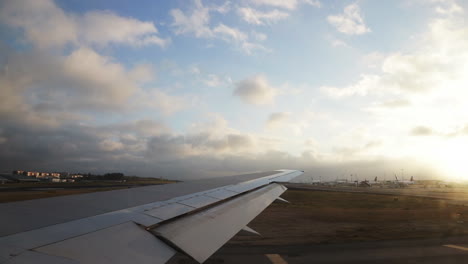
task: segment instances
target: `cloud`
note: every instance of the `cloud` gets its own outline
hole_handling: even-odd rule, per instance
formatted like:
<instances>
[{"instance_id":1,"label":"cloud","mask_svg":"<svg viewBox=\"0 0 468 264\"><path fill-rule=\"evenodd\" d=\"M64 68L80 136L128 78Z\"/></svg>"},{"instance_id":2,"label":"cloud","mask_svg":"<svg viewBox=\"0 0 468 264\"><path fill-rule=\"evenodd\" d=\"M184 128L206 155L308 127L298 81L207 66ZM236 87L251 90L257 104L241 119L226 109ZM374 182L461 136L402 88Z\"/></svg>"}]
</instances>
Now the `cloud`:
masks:
<instances>
[{"instance_id":1,"label":"cloud","mask_svg":"<svg viewBox=\"0 0 468 264\"><path fill-rule=\"evenodd\" d=\"M110 109L120 107L127 99L131 95L138 90L138 86L134 79L136 72L126 70L124 66L109 57L103 56L88 48L81 48L74 51L69 56L49 57L48 54L34 52L12 56L10 62L5 67L19 70L7 71L5 77L23 90L29 90L28 97L34 97L34 102L38 103L55 104L66 103L69 109L97 108L102 109ZM26 80L20 74L24 72L30 74ZM141 71L142 67L136 70Z\"/></svg>"},{"instance_id":2,"label":"cloud","mask_svg":"<svg viewBox=\"0 0 468 264\"><path fill-rule=\"evenodd\" d=\"M256 75L238 82L233 93L236 97L237 96L246 103L260 105L273 103L274 99L277 94L277 89L272 87L268 82L265 76L261 75Z\"/></svg>"},{"instance_id":3,"label":"cloud","mask_svg":"<svg viewBox=\"0 0 468 264\"><path fill-rule=\"evenodd\" d=\"M212 32L216 33L227 42L232 41L236 42L241 43L246 41L248 37L245 33L235 28L230 27L223 24L220 24L212 30L214 31Z\"/></svg>"},{"instance_id":4,"label":"cloud","mask_svg":"<svg viewBox=\"0 0 468 264\"><path fill-rule=\"evenodd\" d=\"M202 82L206 85L210 87L217 87L223 84L223 82L220 78L220 77L214 74L208 74L206 80L205 78Z\"/></svg>"},{"instance_id":5,"label":"cloud","mask_svg":"<svg viewBox=\"0 0 468 264\"><path fill-rule=\"evenodd\" d=\"M223 24L219 24L218 26L213 29L213 32L217 34L218 38L220 38L229 43L235 43L247 54L252 54L256 50L260 50L269 51L260 44L256 43L250 42L247 34L239 30L240 29L230 27Z\"/></svg>"},{"instance_id":6,"label":"cloud","mask_svg":"<svg viewBox=\"0 0 468 264\"><path fill-rule=\"evenodd\" d=\"M92 45L105 46L111 44L123 44L137 47L141 46L154 45L165 47L170 44L170 38L164 39L158 36L158 31L154 23L141 21L133 18L123 17L108 11L93 11L87 12L82 15L67 13L61 9L51 0L21 0L19 1L6 1L0 9L0 16L2 22L12 27L21 28L24 32L27 39L30 43L40 48L62 48L69 44L78 46L83 45Z\"/></svg>"},{"instance_id":7,"label":"cloud","mask_svg":"<svg viewBox=\"0 0 468 264\"><path fill-rule=\"evenodd\" d=\"M134 108L139 109L155 109L159 110L162 114L166 115L170 115L188 107L189 107L190 103L189 99L184 97L170 95L157 89L150 89L148 90L140 90L137 94L136 92L132 100L133 105L134 103Z\"/></svg>"},{"instance_id":8,"label":"cloud","mask_svg":"<svg viewBox=\"0 0 468 264\"><path fill-rule=\"evenodd\" d=\"M462 14L464 13L464 9L454 0L432 0L430 4L435 4L435 11L440 14L447 15L453 15Z\"/></svg>"},{"instance_id":9,"label":"cloud","mask_svg":"<svg viewBox=\"0 0 468 264\"><path fill-rule=\"evenodd\" d=\"M321 87L322 91L333 97L341 97L357 95L361 96L389 94L426 94L443 89L458 90L460 86L466 79L465 70L465 66L468 60L468 29L464 24L457 22L453 19L434 19L429 25L429 30L418 38L415 42L418 49L404 53L398 52L384 56L379 56L380 68L381 72L377 74L361 74L359 80L353 84L341 88L330 86L325 86Z\"/></svg>"},{"instance_id":10,"label":"cloud","mask_svg":"<svg viewBox=\"0 0 468 264\"><path fill-rule=\"evenodd\" d=\"M141 101L136 101L144 91L141 86L155 79L154 68L149 64L137 64L132 67L128 67L109 55L101 55L96 48L119 44L136 47L151 45L166 47L171 39L160 39L158 31L153 22L147 22L128 17L121 16L109 11L89 11L82 14L65 12L52 1L44 0L33 1L21 0L3 2L0 11L1 22L13 28L19 28L29 46L23 50L15 50L6 48L0 73L0 96L0 115L4 120L43 127L57 127L74 122L90 121L90 113L104 113L117 112L122 113L136 110ZM181 99L170 96L159 90L154 92L144 99L156 101L159 106L153 107L166 115L183 108Z\"/></svg>"},{"instance_id":11,"label":"cloud","mask_svg":"<svg viewBox=\"0 0 468 264\"><path fill-rule=\"evenodd\" d=\"M415 127L410 131L410 135L415 136L437 136L445 138L452 138L457 137L464 136L468 135L468 125L465 124L464 126L460 126L453 129L453 128L445 132L436 131L430 127L424 126L419 126Z\"/></svg>"},{"instance_id":12,"label":"cloud","mask_svg":"<svg viewBox=\"0 0 468 264\"><path fill-rule=\"evenodd\" d=\"M264 12L248 7L238 7L237 12L241 18L245 21L250 24L259 25L271 24L277 22L286 18L289 17L289 13L281 11L280 11L276 9L269 11Z\"/></svg>"},{"instance_id":13,"label":"cloud","mask_svg":"<svg viewBox=\"0 0 468 264\"><path fill-rule=\"evenodd\" d=\"M74 43L78 42L78 29L76 24L63 10L56 6L54 2L45 0L33 1L22 0L18 1L4 1L0 9L0 17L2 22L10 26L22 28L24 31L27 39L32 43L40 47L63 46L68 43Z\"/></svg>"},{"instance_id":14,"label":"cloud","mask_svg":"<svg viewBox=\"0 0 468 264\"><path fill-rule=\"evenodd\" d=\"M286 9L291 10L292 10L296 9L299 4L302 3L317 7L321 7L321 5L320 1L316 0L265 0L248 0L247 2L254 5L261 6L269 6Z\"/></svg>"},{"instance_id":15,"label":"cloud","mask_svg":"<svg viewBox=\"0 0 468 264\"><path fill-rule=\"evenodd\" d=\"M361 60L363 64L369 68L370 68L374 69L379 67L382 63L385 58L385 55L379 52L371 52L371 53L364 55Z\"/></svg>"},{"instance_id":16,"label":"cloud","mask_svg":"<svg viewBox=\"0 0 468 264\"><path fill-rule=\"evenodd\" d=\"M85 125L74 123L52 128L43 128L22 124L2 123L0 157L4 170L24 169L29 170L61 171L103 173L111 171L121 171L128 175L175 178L184 180L202 177L210 177L241 173L251 171L285 168L305 169L311 175L319 173L325 178L333 179L337 173L354 170L358 167L369 170L360 169L360 175L374 174L396 166L403 167L408 171L412 170L421 175L428 176L413 160L398 161L386 159L377 159L354 162L321 161L315 150L311 149L298 155L292 155L275 149L274 143L254 134L243 133L229 126L228 121L215 114L206 122L194 124L193 129L181 134L173 132L162 123L154 120L142 120L126 123L116 123L109 125ZM378 143L367 142L361 149L374 148Z\"/></svg>"},{"instance_id":17,"label":"cloud","mask_svg":"<svg viewBox=\"0 0 468 264\"><path fill-rule=\"evenodd\" d=\"M332 46L335 47L349 47L349 45L344 41L339 39L333 38L332 38L329 40Z\"/></svg>"},{"instance_id":18,"label":"cloud","mask_svg":"<svg viewBox=\"0 0 468 264\"><path fill-rule=\"evenodd\" d=\"M365 25L364 20L361 15L360 8L357 3L348 5L344 9L343 14L337 15L331 15L327 17L327 21L332 25L340 32L349 35L361 35L372 31Z\"/></svg>"},{"instance_id":19,"label":"cloud","mask_svg":"<svg viewBox=\"0 0 468 264\"><path fill-rule=\"evenodd\" d=\"M173 17L173 21L172 25L174 29L174 33L178 35L183 34L188 34L192 33L198 38L202 37L206 37L208 38L213 36L213 32L211 30L209 26L210 16L210 9L202 5L201 1L194 1L195 7L192 11L190 15L185 14L182 10L178 9L174 9L170 11L171 16Z\"/></svg>"},{"instance_id":20,"label":"cloud","mask_svg":"<svg viewBox=\"0 0 468 264\"><path fill-rule=\"evenodd\" d=\"M406 107L411 105L411 102L405 99L396 99L394 100L389 100L384 102L380 104L380 106L388 108L395 108Z\"/></svg>"},{"instance_id":21,"label":"cloud","mask_svg":"<svg viewBox=\"0 0 468 264\"><path fill-rule=\"evenodd\" d=\"M270 128L274 128L277 127L286 122L290 119L291 114L286 112L276 112L270 114L266 122L266 126Z\"/></svg>"},{"instance_id":22,"label":"cloud","mask_svg":"<svg viewBox=\"0 0 468 264\"><path fill-rule=\"evenodd\" d=\"M66 55L59 55L39 50L24 51L20 53L10 50L6 58L6 62L0 69L0 117L4 120L14 120L14 122L33 124L40 126L59 126L67 123L88 121L91 115L97 113L108 114L113 112L121 114L130 112L146 107L153 109L157 109L162 113L168 115L188 106L184 98L167 95L158 89L143 90L140 86L154 79L154 74L151 65L139 64L132 68L128 68L111 57L101 55L89 48L79 48Z\"/></svg>"},{"instance_id":23,"label":"cloud","mask_svg":"<svg viewBox=\"0 0 468 264\"><path fill-rule=\"evenodd\" d=\"M371 91L375 91L380 89L380 84L381 78L377 75L363 74L358 82L352 85L341 88L329 86L324 86L320 87L321 91L327 94L332 97L336 98L349 96L354 95L358 95L363 96L367 95Z\"/></svg>"},{"instance_id":24,"label":"cloud","mask_svg":"<svg viewBox=\"0 0 468 264\"><path fill-rule=\"evenodd\" d=\"M413 136L430 136L435 134L435 133L431 128L424 126L417 126L412 129L410 133Z\"/></svg>"},{"instance_id":25,"label":"cloud","mask_svg":"<svg viewBox=\"0 0 468 264\"><path fill-rule=\"evenodd\" d=\"M190 157L207 157L233 155L237 155L243 153L249 155L258 151L264 150L265 145L262 144L257 137L242 133L230 127L225 119L217 115L211 117L209 122L194 124L192 130L182 135L166 134L150 138L148 142L147 154L151 158L164 161L184 159Z\"/></svg>"},{"instance_id":26,"label":"cloud","mask_svg":"<svg viewBox=\"0 0 468 264\"><path fill-rule=\"evenodd\" d=\"M254 31L252 31L251 34L254 39L258 41L264 41L268 38L266 34Z\"/></svg>"},{"instance_id":27,"label":"cloud","mask_svg":"<svg viewBox=\"0 0 468 264\"><path fill-rule=\"evenodd\" d=\"M445 135L445 136L450 137L464 136L468 136L468 124L464 124L466 125L457 128Z\"/></svg>"},{"instance_id":28,"label":"cloud","mask_svg":"<svg viewBox=\"0 0 468 264\"><path fill-rule=\"evenodd\" d=\"M137 47L141 46L154 45L165 47L170 44L170 39L163 39L157 36L158 30L152 22L145 22L132 18L121 17L109 11L92 11L84 14L79 23L78 24L80 39L83 39L85 43L101 45L107 45L111 43L124 44Z\"/></svg>"},{"instance_id":29,"label":"cloud","mask_svg":"<svg viewBox=\"0 0 468 264\"><path fill-rule=\"evenodd\" d=\"M172 26L175 34L180 35L188 35L193 34L196 38L219 39L224 41L227 43L232 43L234 44L247 54L251 54L256 50L269 51L260 44L252 42L246 33L236 28L220 23L214 27L210 25L210 12L220 12L219 8L204 6L201 1L195 1L194 8L186 13L179 9L174 9L169 12L173 18Z\"/></svg>"},{"instance_id":30,"label":"cloud","mask_svg":"<svg viewBox=\"0 0 468 264\"><path fill-rule=\"evenodd\" d=\"M376 148L382 144L380 141L370 141L365 144L361 146L353 147L338 147L333 149L334 153L339 157L340 157L345 160L349 159L350 156L356 156L360 155L365 154L365 152L371 149Z\"/></svg>"}]
</instances>

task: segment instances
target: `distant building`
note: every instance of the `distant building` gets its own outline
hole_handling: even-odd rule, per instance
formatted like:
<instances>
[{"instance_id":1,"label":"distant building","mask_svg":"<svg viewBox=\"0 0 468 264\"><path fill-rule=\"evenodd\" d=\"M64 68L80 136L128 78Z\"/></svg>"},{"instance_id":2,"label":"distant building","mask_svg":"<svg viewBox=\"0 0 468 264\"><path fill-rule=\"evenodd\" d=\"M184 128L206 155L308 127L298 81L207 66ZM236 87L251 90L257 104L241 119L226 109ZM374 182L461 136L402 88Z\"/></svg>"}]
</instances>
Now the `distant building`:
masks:
<instances>
[{"instance_id":1,"label":"distant building","mask_svg":"<svg viewBox=\"0 0 468 264\"><path fill-rule=\"evenodd\" d=\"M56 183L59 182L67 182L67 179L53 178L52 177L51 181Z\"/></svg>"},{"instance_id":2,"label":"distant building","mask_svg":"<svg viewBox=\"0 0 468 264\"><path fill-rule=\"evenodd\" d=\"M40 173L39 172L29 171L28 172L24 172L23 174L24 176L33 177L40 177Z\"/></svg>"},{"instance_id":3,"label":"distant building","mask_svg":"<svg viewBox=\"0 0 468 264\"><path fill-rule=\"evenodd\" d=\"M50 174L48 173L42 172L38 172L36 176L36 178L49 178L50 176Z\"/></svg>"},{"instance_id":4,"label":"distant building","mask_svg":"<svg viewBox=\"0 0 468 264\"><path fill-rule=\"evenodd\" d=\"M22 175L30 177L34 177L43 179L54 178L61 178L61 177L65 178L69 176L69 173L67 172L60 172L62 173L56 172L44 172L30 171L16 170L11 173L14 175Z\"/></svg>"}]
</instances>

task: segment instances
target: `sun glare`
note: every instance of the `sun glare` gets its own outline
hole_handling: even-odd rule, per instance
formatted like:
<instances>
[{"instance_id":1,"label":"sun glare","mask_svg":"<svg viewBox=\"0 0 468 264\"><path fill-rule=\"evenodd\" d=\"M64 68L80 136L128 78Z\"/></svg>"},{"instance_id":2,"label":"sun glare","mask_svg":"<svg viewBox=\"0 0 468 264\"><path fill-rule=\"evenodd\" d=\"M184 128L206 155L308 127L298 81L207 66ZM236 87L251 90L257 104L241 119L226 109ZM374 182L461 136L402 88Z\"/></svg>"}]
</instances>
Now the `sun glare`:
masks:
<instances>
[{"instance_id":1,"label":"sun glare","mask_svg":"<svg viewBox=\"0 0 468 264\"><path fill-rule=\"evenodd\" d=\"M463 181L468 181L468 165L467 167L468 147L467 140L459 140L450 140L443 144L439 145L439 148L434 149L434 153L432 153L434 158L433 163L448 180Z\"/></svg>"}]
</instances>

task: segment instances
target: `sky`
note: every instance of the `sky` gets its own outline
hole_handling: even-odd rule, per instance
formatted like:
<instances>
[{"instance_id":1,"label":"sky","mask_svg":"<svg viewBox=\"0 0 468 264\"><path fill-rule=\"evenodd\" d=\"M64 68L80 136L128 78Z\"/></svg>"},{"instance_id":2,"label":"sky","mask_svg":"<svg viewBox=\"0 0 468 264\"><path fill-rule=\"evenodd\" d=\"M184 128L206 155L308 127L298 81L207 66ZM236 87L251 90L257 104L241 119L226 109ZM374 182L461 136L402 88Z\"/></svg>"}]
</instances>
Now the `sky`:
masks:
<instances>
[{"instance_id":1,"label":"sky","mask_svg":"<svg viewBox=\"0 0 468 264\"><path fill-rule=\"evenodd\" d=\"M344 1L332 0L250 0L228 1L189 0L161 1L4 0L0 5L0 171L29 170L103 173L117 171L130 175L184 179L220 176L253 171L287 168L307 170L307 177L328 179L345 178L352 174L362 179L377 176L391 179L395 173L401 177L421 179L468 180L468 45L468 1L446 0Z\"/></svg>"}]
</instances>

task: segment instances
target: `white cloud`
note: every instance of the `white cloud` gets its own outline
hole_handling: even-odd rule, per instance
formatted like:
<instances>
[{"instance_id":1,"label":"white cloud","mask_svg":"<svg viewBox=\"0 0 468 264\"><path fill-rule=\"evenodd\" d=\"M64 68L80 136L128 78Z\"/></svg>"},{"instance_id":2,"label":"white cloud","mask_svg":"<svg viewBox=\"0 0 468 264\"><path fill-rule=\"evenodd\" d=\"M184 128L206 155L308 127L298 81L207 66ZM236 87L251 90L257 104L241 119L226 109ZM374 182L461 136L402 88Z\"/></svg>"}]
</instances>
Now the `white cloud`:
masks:
<instances>
[{"instance_id":1,"label":"white cloud","mask_svg":"<svg viewBox=\"0 0 468 264\"><path fill-rule=\"evenodd\" d=\"M188 99L183 97L170 95L161 91L157 89L150 89L152 90L144 91L142 90L135 94L132 99L132 103L135 108L152 109L156 109L165 115L170 115L183 109L189 107L190 103Z\"/></svg>"},{"instance_id":2,"label":"white cloud","mask_svg":"<svg viewBox=\"0 0 468 264\"><path fill-rule=\"evenodd\" d=\"M456 0L431 0L431 3L435 4L435 11L440 14L447 15L453 15L462 14L464 13L464 9L458 4Z\"/></svg>"},{"instance_id":3,"label":"white cloud","mask_svg":"<svg viewBox=\"0 0 468 264\"><path fill-rule=\"evenodd\" d=\"M158 31L153 22L144 22L136 19L123 17L108 11L92 11L84 14L84 15L79 21L79 25L81 38L87 43L102 45L106 45L110 43L116 43L127 44L133 46L157 45L162 47L166 47L170 43L170 39L163 39L157 36Z\"/></svg>"},{"instance_id":4,"label":"white cloud","mask_svg":"<svg viewBox=\"0 0 468 264\"><path fill-rule=\"evenodd\" d=\"M318 0L302 0L303 3L306 4L320 8L322 5L320 1Z\"/></svg>"},{"instance_id":5,"label":"white cloud","mask_svg":"<svg viewBox=\"0 0 468 264\"><path fill-rule=\"evenodd\" d=\"M350 35L359 35L367 33L371 31L365 24L364 20L361 15L360 8L357 3L353 3L345 7L343 14L337 15L331 15L327 17L327 21L336 28L339 32Z\"/></svg>"},{"instance_id":6,"label":"white cloud","mask_svg":"<svg viewBox=\"0 0 468 264\"><path fill-rule=\"evenodd\" d=\"M79 45L95 45L104 46L112 43L117 44L123 44L137 47L149 45L157 45L161 47L165 47L170 43L170 39L164 39L158 36L158 31L154 23L141 21L133 18L123 17L108 11L93 11L87 12L82 15L66 13L61 9L51 0L22 0L18 1L5 1L1 9L0 17L2 21L10 26L22 28L24 31L27 39L34 45L40 48L62 47L68 44Z\"/></svg>"},{"instance_id":7,"label":"white cloud","mask_svg":"<svg viewBox=\"0 0 468 264\"><path fill-rule=\"evenodd\" d=\"M216 33L223 39L228 42L232 41L241 43L247 41L248 37L245 33L235 28L230 27L223 24L220 24L212 30Z\"/></svg>"},{"instance_id":8,"label":"white cloud","mask_svg":"<svg viewBox=\"0 0 468 264\"><path fill-rule=\"evenodd\" d=\"M217 6L210 6L209 9L219 13L224 14L228 13L231 9L231 3L230 1L226 1L224 4Z\"/></svg>"},{"instance_id":9,"label":"white cloud","mask_svg":"<svg viewBox=\"0 0 468 264\"><path fill-rule=\"evenodd\" d=\"M375 54L376 63L380 62L380 73L370 74L362 74L356 83L341 88L323 86L322 90L332 96L338 97L356 95L365 96L370 94L374 95L391 94L424 94L441 92L450 90L454 92L460 92L457 87L467 82L465 73L468 60L468 29L464 24L451 19L435 19L429 25L429 31L417 38L414 42L418 48L413 51L402 53L399 52L387 55Z\"/></svg>"},{"instance_id":10,"label":"white cloud","mask_svg":"<svg viewBox=\"0 0 468 264\"><path fill-rule=\"evenodd\" d=\"M277 22L286 18L289 17L289 13L275 9L268 11L263 12L249 7L239 7L237 10L238 14L240 15L242 19L250 24L260 25L271 24Z\"/></svg>"},{"instance_id":11,"label":"white cloud","mask_svg":"<svg viewBox=\"0 0 468 264\"><path fill-rule=\"evenodd\" d=\"M155 76L154 70L152 65L148 64L139 64L134 67L129 73L129 77L135 81L136 82L141 83L145 83L154 80Z\"/></svg>"},{"instance_id":12,"label":"white cloud","mask_svg":"<svg viewBox=\"0 0 468 264\"><path fill-rule=\"evenodd\" d=\"M202 82L206 85L210 87L217 87L223 84L223 82L217 75L213 74L208 74L206 80L205 78Z\"/></svg>"},{"instance_id":13,"label":"white cloud","mask_svg":"<svg viewBox=\"0 0 468 264\"><path fill-rule=\"evenodd\" d=\"M173 26L175 34L179 35L184 34L193 34L196 38L220 39L228 43L233 43L239 47L243 51L247 54L251 54L255 50L262 50L267 51L267 49L260 44L251 42L248 35L244 32L236 28L221 23L213 28L210 24L210 12L214 11L216 12L220 12L219 8L209 7L204 6L201 1L195 1L195 7L186 14L181 9L174 9L170 11L173 18L172 26ZM220 11L224 11L223 7Z\"/></svg>"},{"instance_id":14,"label":"white cloud","mask_svg":"<svg viewBox=\"0 0 468 264\"><path fill-rule=\"evenodd\" d=\"M329 86L322 86L320 89L324 92L330 96L335 97L341 97L355 95L365 96L371 91L376 91L380 89L380 84L381 78L377 75L373 75L363 74L358 82L354 84L341 88Z\"/></svg>"},{"instance_id":15,"label":"white cloud","mask_svg":"<svg viewBox=\"0 0 468 264\"><path fill-rule=\"evenodd\" d=\"M204 7L200 1L195 1L195 7L192 11L190 15L185 14L182 10L178 9L174 9L169 12L173 16L173 21L172 25L174 29L175 34L189 34L193 33L197 37L206 37L208 38L214 36L209 26L210 16L210 8Z\"/></svg>"},{"instance_id":16,"label":"white cloud","mask_svg":"<svg viewBox=\"0 0 468 264\"><path fill-rule=\"evenodd\" d=\"M381 107L390 108L396 108L407 107L411 105L411 103L409 100L405 99L395 99L393 100L389 100L385 101L378 105Z\"/></svg>"},{"instance_id":17,"label":"white cloud","mask_svg":"<svg viewBox=\"0 0 468 264\"><path fill-rule=\"evenodd\" d=\"M261 75L256 75L241 81L237 83L234 91L234 95L239 97L245 102L252 104L260 105L265 104L272 104L277 94L277 89L272 87L268 82L265 76Z\"/></svg>"},{"instance_id":18,"label":"white cloud","mask_svg":"<svg viewBox=\"0 0 468 264\"><path fill-rule=\"evenodd\" d=\"M302 3L310 5L317 7L321 7L321 5L320 1L316 0L264 0L247 0L248 3L259 6L269 6L291 10L292 10L296 9L299 4Z\"/></svg>"},{"instance_id":19,"label":"white cloud","mask_svg":"<svg viewBox=\"0 0 468 264\"><path fill-rule=\"evenodd\" d=\"M58 101L59 102L68 100L69 107L80 109L91 107L103 110L106 109L124 109L128 99L140 90L139 84L152 80L153 76L151 69L148 65L137 65L135 68L128 70L121 64L115 61L112 57L103 56L88 48L81 48L74 51L68 56L63 57L63 61L60 62L60 69L50 69L50 79L42 81L32 85L37 87L39 85L50 91L53 87L55 89L48 100Z\"/></svg>"},{"instance_id":20,"label":"white cloud","mask_svg":"<svg viewBox=\"0 0 468 264\"><path fill-rule=\"evenodd\" d=\"M219 24L218 26L213 29L213 32L217 34L218 37L229 43L235 43L247 54L252 54L256 50L260 50L269 51L265 47L260 44L256 43L250 42L249 38L247 34L239 30L240 29L230 27L223 24Z\"/></svg>"},{"instance_id":21,"label":"white cloud","mask_svg":"<svg viewBox=\"0 0 468 264\"><path fill-rule=\"evenodd\" d=\"M468 67L468 27L462 16L444 16L430 19L426 31L415 36L404 52L395 52L391 54L375 54L371 56L379 70L372 69L370 73L365 73L349 84L341 87L322 88L327 94L334 96L361 96L353 99L347 98L340 102L346 107L354 109L352 116L347 123L348 127L365 126L365 132L360 132L367 140L375 138L382 143L379 150L366 150L367 155L383 153L388 157L412 157L426 161L449 175L466 175L466 169L461 167L464 163L458 160L454 162L452 157L463 155L467 149L463 147L466 142L466 134L460 133L465 125L468 108L466 104L468 78L466 74ZM351 138L334 145L352 145L356 140Z\"/></svg>"},{"instance_id":22,"label":"white cloud","mask_svg":"<svg viewBox=\"0 0 468 264\"><path fill-rule=\"evenodd\" d=\"M25 32L26 38L32 43L40 47L62 46L68 43L76 43L78 40L78 29L74 20L69 17L64 11L55 5L53 1L48 1L44 0L34 1L21 0L19 1L3 1L0 11L0 18L2 22L12 26L22 28Z\"/></svg>"},{"instance_id":23,"label":"white cloud","mask_svg":"<svg viewBox=\"0 0 468 264\"><path fill-rule=\"evenodd\" d=\"M330 42L333 47L349 47L349 45L344 41L340 39L330 36L331 37L328 37L329 42Z\"/></svg>"}]
</instances>

